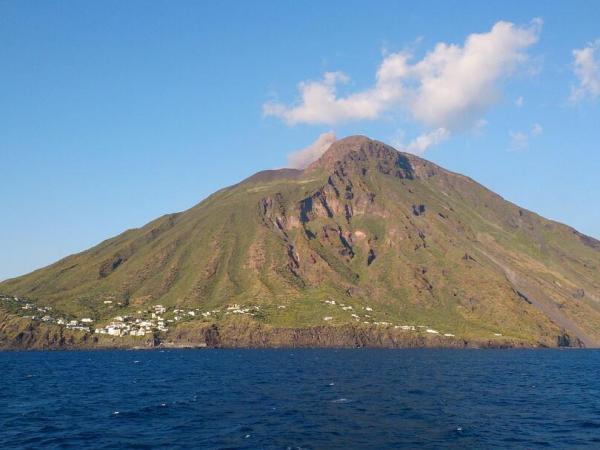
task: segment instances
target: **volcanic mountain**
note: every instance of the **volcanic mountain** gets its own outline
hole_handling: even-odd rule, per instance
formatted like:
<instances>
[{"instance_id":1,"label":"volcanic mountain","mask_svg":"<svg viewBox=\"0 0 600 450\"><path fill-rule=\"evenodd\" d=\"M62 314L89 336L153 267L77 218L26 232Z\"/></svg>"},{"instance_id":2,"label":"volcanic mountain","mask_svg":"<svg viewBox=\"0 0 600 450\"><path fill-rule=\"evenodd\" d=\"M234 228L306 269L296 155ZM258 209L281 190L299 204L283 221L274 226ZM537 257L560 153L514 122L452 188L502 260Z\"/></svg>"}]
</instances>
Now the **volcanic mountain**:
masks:
<instances>
[{"instance_id":1,"label":"volcanic mountain","mask_svg":"<svg viewBox=\"0 0 600 450\"><path fill-rule=\"evenodd\" d=\"M225 345L405 345L461 345L482 343L503 345L596 346L600 344L600 242L567 226L543 218L509 202L469 178L453 173L425 160L366 137L354 136L336 141L321 158L304 170L285 169L260 172L236 185L220 190L186 212L167 215L33 273L0 283L0 293L25 298L70 317L90 317L99 325L118 315L127 316L158 304L185 317L169 321L168 331L154 333L153 338L162 342L195 341ZM11 343L48 339L58 335L64 344L67 335L55 325L28 325L13 311L1 315L0 339ZM70 342L92 342L91 338L76 339L69 335Z\"/></svg>"}]
</instances>

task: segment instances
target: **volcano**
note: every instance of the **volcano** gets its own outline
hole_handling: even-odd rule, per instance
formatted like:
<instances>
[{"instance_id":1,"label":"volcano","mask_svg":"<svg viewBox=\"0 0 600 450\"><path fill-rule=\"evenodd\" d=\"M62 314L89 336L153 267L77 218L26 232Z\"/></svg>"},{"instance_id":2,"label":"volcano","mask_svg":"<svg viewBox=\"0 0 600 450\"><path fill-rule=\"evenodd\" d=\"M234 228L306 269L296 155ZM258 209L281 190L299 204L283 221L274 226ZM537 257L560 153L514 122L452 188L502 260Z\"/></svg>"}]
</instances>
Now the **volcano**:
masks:
<instances>
[{"instance_id":1,"label":"volcano","mask_svg":"<svg viewBox=\"0 0 600 450\"><path fill-rule=\"evenodd\" d=\"M29 274L0 283L5 302L0 304L0 345L15 347L117 346L178 344L228 346L422 346L598 346L600 342L600 242L571 228L514 205L469 178L367 137L353 136L339 140L305 170L286 169L262 171L233 186L218 191L187 211L167 215ZM163 327L141 337L106 336L96 330L122 316L134 324L136 316L159 305L166 310ZM14 306L14 299L52 312L47 315L94 321L89 331L68 328L51 320L44 321Z\"/></svg>"}]
</instances>

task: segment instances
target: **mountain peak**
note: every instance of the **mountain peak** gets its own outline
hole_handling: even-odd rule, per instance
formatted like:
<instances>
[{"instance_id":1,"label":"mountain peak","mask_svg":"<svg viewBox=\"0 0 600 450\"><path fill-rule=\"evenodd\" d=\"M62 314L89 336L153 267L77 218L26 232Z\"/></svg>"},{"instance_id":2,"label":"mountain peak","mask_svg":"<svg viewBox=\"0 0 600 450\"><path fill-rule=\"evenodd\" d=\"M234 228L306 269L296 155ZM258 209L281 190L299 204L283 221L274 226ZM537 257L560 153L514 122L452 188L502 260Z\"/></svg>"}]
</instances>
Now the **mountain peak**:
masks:
<instances>
[{"instance_id":1,"label":"mountain peak","mask_svg":"<svg viewBox=\"0 0 600 450\"><path fill-rule=\"evenodd\" d=\"M352 135L339 139L333 143L329 150L336 147L340 148L344 148L349 150L352 149L359 149L363 144L376 141L367 136L361 135Z\"/></svg>"},{"instance_id":2,"label":"mountain peak","mask_svg":"<svg viewBox=\"0 0 600 450\"><path fill-rule=\"evenodd\" d=\"M259 172L242 183L221 190L187 211L158 219L28 275L0 283L0 347L72 345L69 333L80 333L81 345L115 346L197 342L203 346L249 345L353 345L374 342L380 345L480 345L600 346L600 244L591 238L517 207L470 179L365 136L349 136L334 143L306 171L283 169ZM89 318L103 331L116 315L142 319L158 305L167 310L169 323L120 342L117 336L85 333L87 325L66 332L57 321L62 317ZM16 308L20 300L52 309L48 321L31 319L27 309ZM339 336L359 336L340 340Z\"/></svg>"},{"instance_id":3,"label":"mountain peak","mask_svg":"<svg viewBox=\"0 0 600 450\"><path fill-rule=\"evenodd\" d=\"M384 157L388 157L392 154L398 153L395 149L381 142L362 135L353 135L335 141L323 155L309 166L308 171L317 167L331 168L336 162L344 160L350 154L355 154L362 159L373 157L379 158Z\"/></svg>"}]
</instances>

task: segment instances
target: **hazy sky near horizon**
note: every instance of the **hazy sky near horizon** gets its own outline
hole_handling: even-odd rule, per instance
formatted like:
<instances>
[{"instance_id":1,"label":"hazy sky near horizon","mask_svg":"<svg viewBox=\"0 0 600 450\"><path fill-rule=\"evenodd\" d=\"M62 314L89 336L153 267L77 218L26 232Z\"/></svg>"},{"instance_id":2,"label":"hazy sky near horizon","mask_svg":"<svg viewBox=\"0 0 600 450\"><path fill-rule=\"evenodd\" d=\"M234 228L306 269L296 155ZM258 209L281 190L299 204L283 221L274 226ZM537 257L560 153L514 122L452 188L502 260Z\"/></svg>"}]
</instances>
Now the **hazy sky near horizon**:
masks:
<instances>
[{"instance_id":1,"label":"hazy sky near horizon","mask_svg":"<svg viewBox=\"0 0 600 450\"><path fill-rule=\"evenodd\" d=\"M189 208L219 188L232 184L259 170L287 166L290 153L343 136L361 133L416 153L451 170L468 175L513 202L600 239L600 26L600 2L516 1L333 2L53 1L41 2L0 0L0 280L23 274L165 214ZM306 161L296 156L289 162L299 165Z\"/></svg>"}]
</instances>

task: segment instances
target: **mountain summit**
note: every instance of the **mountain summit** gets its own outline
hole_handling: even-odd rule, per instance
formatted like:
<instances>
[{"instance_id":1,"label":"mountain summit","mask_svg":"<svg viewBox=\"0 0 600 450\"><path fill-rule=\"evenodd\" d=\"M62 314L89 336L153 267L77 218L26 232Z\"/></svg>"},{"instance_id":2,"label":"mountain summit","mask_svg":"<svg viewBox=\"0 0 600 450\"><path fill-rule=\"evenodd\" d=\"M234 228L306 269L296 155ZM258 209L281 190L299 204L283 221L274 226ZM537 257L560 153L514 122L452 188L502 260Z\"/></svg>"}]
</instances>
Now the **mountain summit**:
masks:
<instances>
[{"instance_id":1,"label":"mountain summit","mask_svg":"<svg viewBox=\"0 0 600 450\"><path fill-rule=\"evenodd\" d=\"M86 317L93 325L68 335L77 345L117 345L132 332L120 331L107 342L103 334L119 316L131 331L154 308L165 309L163 324L138 336L152 333L152 343L215 345L374 345L391 346L420 345L599 346L600 338L600 242L564 225L550 221L508 202L467 177L447 171L430 162L363 136L351 136L335 142L320 158L303 171L288 169L261 172L234 186L220 190L186 212L164 216L138 229L130 230L95 247L27 275L0 283L0 291L7 299L15 297L77 322ZM25 318L18 309L5 307L0 316L0 341L6 346L65 346L65 330L51 318L47 322Z\"/></svg>"}]
</instances>

